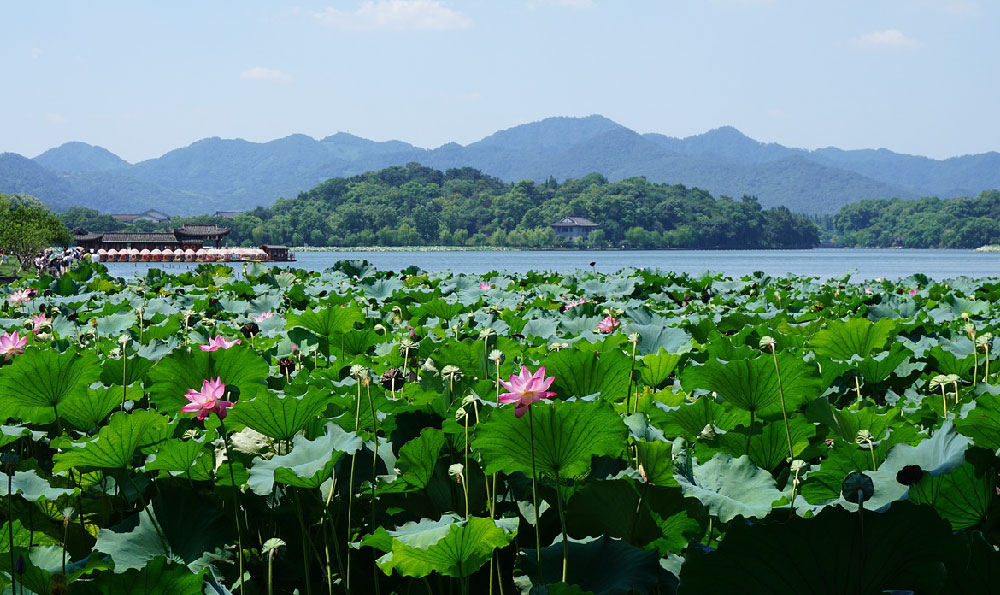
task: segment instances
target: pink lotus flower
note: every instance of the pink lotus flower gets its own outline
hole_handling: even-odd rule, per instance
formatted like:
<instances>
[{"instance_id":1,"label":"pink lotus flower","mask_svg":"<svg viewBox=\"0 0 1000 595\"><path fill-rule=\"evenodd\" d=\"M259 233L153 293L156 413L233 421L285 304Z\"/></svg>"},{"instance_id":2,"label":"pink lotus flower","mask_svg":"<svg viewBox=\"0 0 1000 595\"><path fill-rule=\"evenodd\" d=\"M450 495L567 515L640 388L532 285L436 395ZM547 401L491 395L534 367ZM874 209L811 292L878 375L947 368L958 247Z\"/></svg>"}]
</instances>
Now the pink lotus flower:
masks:
<instances>
[{"instance_id":1,"label":"pink lotus flower","mask_svg":"<svg viewBox=\"0 0 1000 595\"><path fill-rule=\"evenodd\" d=\"M38 333L43 325L50 324L52 323L52 318L48 317L44 314L32 315L31 319L33 326L33 332Z\"/></svg>"},{"instance_id":2,"label":"pink lotus flower","mask_svg":"<svg viewBox=\"0 0 1000 595\"><path fill-rule=\"evenodd\" d=\"M8 297L9 302L14 305L18 305L28 301L31 297L37 293L37 291L33 289L22 289L11 293Z\"/></svg>"},{"instance_id":3,"label":"pink lotus flower","mask_svg":"<svg viewBox=\"0 0 1000 595\"><path fill-rule=\"evenodd\" d=\"M565 304L563 311L567 311L577 306L587 303L587 299L580 299L575 301L571 301Z\"/></svg>"},{"instance_id":4,"label":"pink lotus flower","mask_svg":"<svg viewBox=\"0 0 1000 595\"><path fill-rule=\"evenodd\" d=\"M557 393L546 391L555 379L554 377L545 378L545 366L540 367L533 375L529 373L527 367L523 366L519 375L511 375L509 381L499 381L510 392L499 395L499 402L506 404L515 403L515 417L519 418L523 416L531 404L541 399L551 397Z\"/></svg>"},{"instance_id":5,"label":"pink lotus flower","mask_svg":"<svg viewBox=\"0 0 1000 595\"><path fill-rule=\"evenodd\" d=\"M491 284L486 282L480 282L479 287L480 289L487 290L492 288Z\"/></svg>"},{"instance_id":6,"label":"pink lotus flower","mask_svg":"<svg viewBox=\"0 0 1000 595\"><path fill-rule=\"evenodd\" d=\"M9 361L14 356L24 352L24 348L27 342L27 337L21 337L17 331L12 334L5 334L0 337L0 354L4 354L4 361Z\"/></svg>"},{"instance_id":7,"label":"pink lotus flower","mask_svg":"<svg viewBox=\"0 0 1000 595\"><path fill-rule=\"evenodd\" d=\"M259 323L271 318L273 316L273 312L264 312L264 313L257 315L253 317L254 322Z\"/></svg>"},{"instance_id":8,"label":"pink lotus flower","mask_svg":"<svg viewBox=\"0 0 1000 595\"><path fill-rule=\"evenodd\" d=\"M221 400L225 393L226 386L220 378L203 380L203 385L200 391L188 389L185 397L191 402L180 410L184 412L197 412L197 420L204 420L209 414L214 413L221 419L225 418L229 407L234 406L233 402Z\"/></svg>"},{"instance_id":9,"label":"pink lotus flower","mask_svg":"<svg viewBox=\"0 0 1000 595\"><path fill-rule=\"evenodd\" d=\"M597 330L602 334L609 334L615 331L620 326L620 320L611 316L607 316L598 323Z\"/></svg>"},{"instance_id":10,"label":"pink lotus flower","mask_svg":"<svg viewBox=\"0 0 1000 595\"><path fill-rule=\"evenodd\" d=\"M916 295L918 291L916 288L913 288L909 290L909 295Z\"/></svg>"},{"instance_id":11,"label":"pink lotus flower","mask_svg":"<svg viewBox=\"0 0 1000 595\"><path fill-rule=\"evenodd\" d=\"M223 336L217 336L214 338L209 340L208 344L199 346L202 351L215 351L221 349L228 349L236 345L242 344L240 339L231 340Z\"/></svg>"}]
</instances>

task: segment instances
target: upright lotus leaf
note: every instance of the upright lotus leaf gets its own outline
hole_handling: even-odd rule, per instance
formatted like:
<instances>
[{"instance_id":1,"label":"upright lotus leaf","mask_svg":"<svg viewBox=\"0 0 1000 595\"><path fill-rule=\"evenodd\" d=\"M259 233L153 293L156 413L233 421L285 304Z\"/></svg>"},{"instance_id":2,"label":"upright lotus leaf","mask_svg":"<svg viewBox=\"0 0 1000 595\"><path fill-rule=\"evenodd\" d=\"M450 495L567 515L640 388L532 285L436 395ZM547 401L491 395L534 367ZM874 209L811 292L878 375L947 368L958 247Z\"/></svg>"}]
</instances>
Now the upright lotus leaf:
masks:
<instances>
[{"instance_id":1,"label":"upright lotus leaf","mask_svg":"<svg viewBox=\"0 0 1000 595\"><path fill-rule=\"evenodd\" d=\"M885 409L872 406L864 406L858 409L835 409L831 408L834 422L834 427L843 439L849 442L853 442L861 431L867 431L875 442L880 441L887 436L891 428L896 424L901 410L894 408Z\"/></svg>"},{"instance_id":2,"label":"upright lotus leaf","mask_svg":"<svg viewBox=\"0 0 1000 595\"><path fill-rule=\"evenodd\" d=\"M111 557L115 573L122 573L128 570L141 569L157 558L164 556L170 559L183 561L192 572L199 572L211 563L228 557L224 547L232 536L227 515L212 506L192 491L180 490L168 490L161 496L157 496L146 509L112 529L100 529L93 549Z\"/></svg>"},{"instance_id":3,"label":"upright lotus leaf","mask_svg":"<svg viewBox=\"0 0 1000 595\"><path fill-rule=\"evenodd\" d=\"M747 449L747 436L749 432L749 457L754 464L765 470L773 470L785 462L789 456L788 443L788 435L791 435L793 455L797 457L809 446L810 439L816 435L816 426L806 420L802 414L789 417L788 434L783 420L777 420L766 423L751 432L747 427L716 436L723 451L735 456L743 455Z\"/></svg>"},{"instance_id":4,"label":"upright lotus leaf","mask_svg":"<svg viewBox=\"0 0 1000 595\"><path fill-rule=\"evenodd\" d=\"M31 437L37 439L43 437L44 433L33 432L30 428L19 425L0 425L0 448L4 447L24 437Z\"/></svg>"},{"instance_id":5,"label":"upright lotus leaf","mask_svg":"<svg viewBox=\"0 0 1000 595\"><path fill-rule=\"evenodd\" d=\"M209 353L196 348L190 350L176 350L159 361L149 372L150 399L164 412L174 412L189 403L185 396L188 389L201 390L204 380L218 378L229 387L238 387L240 400L252 398L266 389L265 381L269 374L268 365L262 358L249 349L238 346Z\"/></svg>"},{"instance_id":6,"label":"upright lotus leaf","mask_svg":"<svg viewBox=\"0 0 1000 595\"><path fill-rule=\"evenodd\" d=\"M441 450L445 445L446 441L443 431L433 428L426 428L420 431L420 435L404 444L400 449L397 463L401 471L401 477L410 485L419 489L426 487L432 477Z\"/></svg>"},{"instance_id":7,"label":"upright lotus leaf","mask_svg":"<svg viewBox=\"0 0 1000 595\"><path fill-rule=\"evenodd\" d=\"M62 496L68 496L75 493L74 489L52 487L49 481L39 476L35 470L15 471L11 483L11 492L8 492L8 483L6 479L0 481L0 496L6 496L11 493L20 495L31 503L41 499L53 502Z\"/></svg>"},{"instance_id":8,"label":"upright lotus leaf","mask_svg":"<svg viewBox=\"0 0 1000 595\"><path fill-rule=\"evenodd\" d=\"M627 394L631 359L619 351L601 354L594 352L575 349L566 349L549 354L542 363L546 368L546 374L554 376L555 380L551 389L558 394L556 398L581 397L599 393L603 399L611 401L624 400Z\"/></svg>"},{"instance_id":9,"label":"upright lotus leaf","mask_svg":"<svg viewBox=\"0 0 1000 595\"><path fill-rule=\"evenodd\" d=\"M649 354L642 357L643 366L640 371L640 373L643 383L651 387L657 387L663 384L669 377L683 357L683 354L670 353L661 347L658 352L654 354Z\"/></svg>"},{"instance_id":10,"label":"upright lotus leaf","mask_svg":"<svg viewBox=\"0 0 1000 595\"><path fill-rule=\"evenodd\" d=\"M658 324L628 324L623 331L627 334L634 333L639 333L638 352L643 355L657 354L660 350L675 354L683 354L691 350L693 342L692 336L680 328Z\"/></svg>"},{"instance_id":11,"label":"upright lotus leaf","mask_svg":"<svg viewBox=\"0 0 1000 595\"><path fill-rule=\"evenodd\" d=\"M259 495L271 494L275 482L302 488L312 489L317 488L330 476L334 465L341 455L355 453L362 445L362 439L352 432L348 432L330 421L326 426L326 433L312 441L299 434L293 438L291 451L287 454L273 457L271 459L255 458L249 473L249 485L252 491Z\"/></svg>"},{"instance_id":12,"label":"upright lotus leaf","mask_svg":"<svg viewBox=\"0 0 1000 595\"><path fill-rule=\"evenodd\" d=\"M117 595L173 595L183 593L201 593L204 581L201 575L193 572L184 565L171 562L164 556L158 556L148 561L141 569L131 569L121 574L106 572L100 573L94 580L95 593L113 593Z\"/></svg>"},{"instance_id":13,"label":"upright lotus leaf","mask_svg":"<svg viewBox=\"0 0 1000 595\"><path fill-rule=\"evenodd\" d=\"M666 487L679 485L674 477L674 461L672 456L673 446L670 442L650 442L636 441L635 446L641 472L649 483L657 486Z\"/></svg>"},{"instance_id":14,"label":"upright lotus leaf","mask_svg":"<svg viewBox=\"0 0 1000 595\"><path fill-rule=\"evenodd\" d=\"M587 402L583 401L563 402L557 401L550 404L536 403L530 406L534 422L534 439L535 467L538 474L568 479L584 476L589 473L592 457L601 455L616 456L624 449L627 428L610 404L602 401ZM483 458L486 473L502 472L507 473L521 472L530 474L532 469L531 447L529 436L529 413L520 418L515 418L513 407L505 407L493 412L490 418L479 425L473 447Z\"/></svg>"},{"instance_id":15,"label":"upright lotus leaf","mask_svg":"<svg viewBox=\"0 0 1000 595\"><path fill-rule=\"evenodd\" d=\"M0 418L17 417L30 414L33 410L55 408L74 395L86 395L87 387L99 378L101 372L96 354L89 352L79 352L73 349L60 353L54 349L31 349L16 357L10 364L0 368Z\"/></svg>"},{"instance_id":16,"label":"upright lotus leaf","mask_svg":"<svg viewBox=\"0 0 1000 595\"><path fill-rule=\"evenodd\" d=\"M80 430L89 431L97 427L112 411L121 406L123 399L134 401L141 399L143 395L142 389L137 384L126 388L119 386L109 388L104 386L89 389L84 393L74 394L61 404L59 410L60 417Z\"/></svg>"},{"instance_id":17,"label":"upright lotus leaf","mask_svg":"<svg viewBox=\"0 0 1000 595\"><path fill-rule=\"evenodd\" d=\"M623 539L634 546L643 547L653 544L662 555L670 551L679 552L690 542L701 538L707 523L707 517L698 501L684 497L679 488L667 488L639 483L628 476L609 480L591 481L574 494L568 505L566 513L569 535L576 538L606 536Z\"/></svg>"},{"instance_id":18,"label":"upright lotus leaf","mask_svg":"<svg viewBox=\"0 0 1000 595\"><path fill-rule=\"evenodd\" d=\"M977 447L985 448L996 451L1000 449L1000 396L984 392L975 399L975 407L967 412L965 417L956 420L955 424L959 432L971 438Z\"/></svg>"},{"instance_id":19,"label":"upright lotus leaf","mask_svg":"<svg viewBox=\"0 0 1000 595\"><path fill-rule=\"evenodd\" d=\"M727 408L710 395L705 395L692 402L686 402L676 407L656 407L648 409L650 420L661 429L668 438L684 437L690 441L694 441L706 427L711 426L720 430L729 431L740 425L749 425L749 415L743 411L735 408Z\"/></svg>"},{"instance_id":20,"label":"upright lotus leaf","mask_svg":"<svg viewBox=\"0 0 1000 595\"><path fill-rule=\"evenodd\" d=\"M138 321L137 315L133 312L130 311L112 314L98 318L96 330L98 336L105 337L116 337L125 333L135 325Z\"/></svg>"},{"instance_id":21,"label":"upright lotus leaf","mask_svg":"<svg viewBox=\"0 0 1000 595\"><path fill-rule=\"evenodd\" d=\"M946 473L936 476L925 473L917 483L909 487L909 499L918 504L927 504L933 507L941 517L949 521L955 531L977 527L996 514L997 486L997 472L992 467L978 471L973 464L966 462Z\"/></svg>"},{"instance_id":22,"label":"upright lotus leaf","mask_svg":"<svg viewBox=\"0 0 1000 595\"><path fill-rule=\"evenodd\" d=\"M215 450L203 441L193 440L168 439L158 444L155 453L149 456L143 468L147 471L162 471L172 476L178 476L195 481L207 481L212 479L212 474L215 467Z\"/></svg>"},{"instance_id":23,"label":"upright lotus leaf","mask_svg":"<svg viewBox=\"0 0 1000 595\"><path fill-rule=\"evenodd\" d=\"M566 582L594 595L618 595L633 592L648 593L656 586L660 570L659 556L655 550L644 550L629 544L622 540L603 536L596 538L586 538L581 540L569 539L569 559ZM525 573L529 576L534 586L549 585L560 582L563 553L562 543L558 541L542 549L540 573L535 549L523 549L521 563Z\"/></svg>"},{"instance_id":24,"label":"upright lotus leaf","mask_svg":"<svg viewBox=\"0 0 1000 595\"><path fill-rule=\"evenodd\" d=\"M54 472L58 473L73 468L90 468L123 469L132 467L134 453L141 447L164 440L170 434L171 429L166 418L156 412L145 410L139 410L129 413L119 412L112 415L107 425L102 427L95 438L79 442L71 442L66 445L68 449L54 455Z\"/></svg>"},{"instance_id":25,"label":"upright lotus leaf","mask_svg":"<svg viewBox=\"0 0 1000 595\"><path fill-rule=\"evenodd\" d=\"M243 424L275 440L289 440L309 422L317 418L330 401L329 395L319 388L311 387L303 396L280 395L272 391L263 391L252 399L242 399L230 410L229 415L233 421Z\"/></svg>"},{"instance_id":26,"label":"upright lotus leaf","mask_svg":"<svg viewBox=\"0 0 1000 595\"><path fill-rule=\"evenodd\" d=\"M435 317L444 321L449 321L463 311L463 306L459 303L448 302L443 299L438 298L429 301L423 304L417 311L425 320L429 317Z\"/></svg>"},{"instance_id":27,"label":"upright lotus leaf","mask_svg":"<svg viewBox=\"0 0 1000 595\"><path fill-rule=\"evenodd\" d=\"M154 362L149 359L137 355L129 357L124 367L121 359L106 358L103 363L100 380L105 386L124 385L131 385L144 380Z\"/></svg>"},{"instance_id":28,"label":"upright lotus leaf","mask_svg":"<svg viewBox=\"0 0 1000 595\"><path fill-rule=\"evenodd\" d=\"M738 515L747 518L762 518L770 513L773 503L781 498L781 493L775 486L775 482L771 474L755 466L746 455L736 458L726 454L718 454L705 464L695 465L693 471L693 482L679 473L676 478L685 496L697 498L709 511L726 524Z\"/></svg>"},{"instance_id":29,"label":"upright lotus leaf","mask_svg":"<svg viewBox=\"0 0 1000 595\"><path fill-rule=\"evenodd\" d=\"M494 551L510 544L516 534L516 525L486 518L472 517L465 519L453 520L447 527L447 533L440 537L440 527L432 528L434 538L423 540L419 534L410 534L408 540L393 538L391 552L376 560L379 566L388 576L394 569L402 576L425 577L436 571L445 576L463 578L472 575L490 559Z\"/></svg>"},{"instance_id":30,"label":"upright lotus leaf","mask_svg":"<svg viewBox=\"0 0 1000 595\"><path fill-rule=\"evenodd\" d=\"M682 374L683 385L689 392L697 388L713 391L726 401L739 408L754 413L759 419L779 419L782 415L778 376L771 356L766 355L752 360L737 360L725 362L713 359L702 366L688 366ZM780 353L778 360L786 410L790 414L822 392L822 387L814 364L804 362L799 356L789 353Z\"/></svg>"},{"instance_id":31,"label":"upright lotus leaf","mask_svg":"<svg viewBox=\"0 0 1000 595\"><path fill-rule=\"evenodd\" d=\"M895 335L896 329L896 323L890 319L882 319L877 322L872 323L863 318L851 318L845 321L838 320L830 321L825 329L818 331L808 343L817 354L844 361L849 360L856 356L866 358L874 352L882 350L889 338Z\"/></svg>"},{"instance_id":32,"label":"upright lotus leaf","mask_svg":"<svg viewBox=\"0 0 1000 595\"><path fill-rule=\"evenodd\" d=\"M766 593L774 595L881 593L887 590L900 590L918 593L940 593L948 579L944 561L951 559L951 527L930 509L904 502L883 514L866 513L862 522L856 513L829 507L808 519L779 514L773 522L732 524L717 549L709 554L692 551L681 568L679 595L710 593Z\"/></svg>"}]
</instances>

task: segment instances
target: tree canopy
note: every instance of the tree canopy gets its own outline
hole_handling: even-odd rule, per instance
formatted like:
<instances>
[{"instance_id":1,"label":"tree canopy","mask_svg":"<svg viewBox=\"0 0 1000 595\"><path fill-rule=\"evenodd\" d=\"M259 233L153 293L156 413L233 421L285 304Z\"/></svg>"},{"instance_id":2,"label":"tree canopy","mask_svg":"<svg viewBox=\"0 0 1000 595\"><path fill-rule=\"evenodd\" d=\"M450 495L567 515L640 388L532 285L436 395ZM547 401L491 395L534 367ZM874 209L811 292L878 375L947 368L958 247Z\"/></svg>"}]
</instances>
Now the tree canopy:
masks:
<instances>
[{"instance_id":1,"label":"tree canopy","mask_svg":"<svg viewBox=\"0 0 1000 595\"><path fill-rule=\"evenodd\" d=\"M19 261L21 270L30 265L35 254L47 247L55 245L68 245L72 238L60 218L36 198L28 195L0 195L0 246Z\"/></svg>"}]
</instances>

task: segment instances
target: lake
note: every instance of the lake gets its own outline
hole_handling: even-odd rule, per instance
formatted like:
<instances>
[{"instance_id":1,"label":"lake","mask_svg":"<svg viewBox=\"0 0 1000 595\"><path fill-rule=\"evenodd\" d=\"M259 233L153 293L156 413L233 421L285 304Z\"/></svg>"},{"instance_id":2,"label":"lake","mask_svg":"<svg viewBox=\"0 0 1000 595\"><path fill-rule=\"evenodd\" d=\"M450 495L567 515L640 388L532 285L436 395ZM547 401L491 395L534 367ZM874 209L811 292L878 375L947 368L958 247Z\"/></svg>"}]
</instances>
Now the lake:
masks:
<instances>
[{"instance_id":1,"label":"lake","mask_svg":"<svg viewBox=\"0 0 1000 595\"><path fill-rule=\"evenodd\" d=\"M428 271L449 271L479 274L501 270L520 272L531 270L565 271L590 268L589 262L595 262L597 271L608 273L628 267L648 267L696 274L709 271L735 277L759 270L772 275L794 274L830 278L851 274L854 280L879 278L897 279L921 272L936 280L960 276L1000 276L1000 253L988 253L969 250L865 249L832 249L743 251L737 250L532 251L357 251L297 253L298 262L275 264L313 270L323 270L339 260L364 259L381 269L399 270L414 265ZM141 274L153 266L173 273L192 268L195 264L175 263L106 263L111 273L119 277Z\"/></svg>"}]
</instances>

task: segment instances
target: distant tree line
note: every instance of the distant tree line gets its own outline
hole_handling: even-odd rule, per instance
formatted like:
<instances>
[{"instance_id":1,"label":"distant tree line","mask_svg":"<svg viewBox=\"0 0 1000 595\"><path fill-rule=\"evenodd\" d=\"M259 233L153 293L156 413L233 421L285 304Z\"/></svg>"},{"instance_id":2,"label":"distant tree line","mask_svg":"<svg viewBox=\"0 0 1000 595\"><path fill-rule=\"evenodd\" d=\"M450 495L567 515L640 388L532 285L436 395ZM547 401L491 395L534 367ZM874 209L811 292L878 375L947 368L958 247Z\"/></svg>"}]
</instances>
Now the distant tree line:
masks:
<instances>
[{"instance_id":1,"label":"distant tree line","mask_svg":"<svg viewBox=\"0 0 1000 595\"><path fill-rule=\"evenodd\" d=\"M814 222L785 208L763 209L754 196L714 198L705 191L678 185L652 183L643 178L631 178L612 183L597 173L559 183L555 181L506 183L470 167L440 171L413 163L346 178L333 178L291 199L281 199L269 208L260 207L231 219L200 217L176 218L165 224L138 223L126 225L89 209L73 208L63 215L66 226L90 229L132 229L148 231L188 223L216 223L233 228L228 240L243 245L278 243L296 246L411 246L430 245L546 248L566 244L548 225L565 216L585 217L601 225L582 245L598 247L671 248L804 248L818 244L818 229Z\"/></svg>"},{"instance_id":2,"label":"distant tree line","mask_svg":"<svg viewBox=\"0 0 1000 595\"><path fill-rule=\"evenodd\" d=\"M60 218L38 199L32 196L20 194L6 195L0 194L0 247L6 255L14 257L20 270L28 269L32 264L34 256L46 248L56 246L67 246L72 242L72 238Z\"/></svg>"},{"instance_id":3,"label":"distant tree line","mask_svg":"<svg viewBox=\"0 0 1000 595\"><path fill-rule=\"evenodd\" d=\"M846 205L832 218L833 243L848 247L964 248L970 248L1000 243L1000 190L983 191L978 197L943 199L933 197L914 200L894 199L866 200Z\"/></svg>"}]
</instances>

